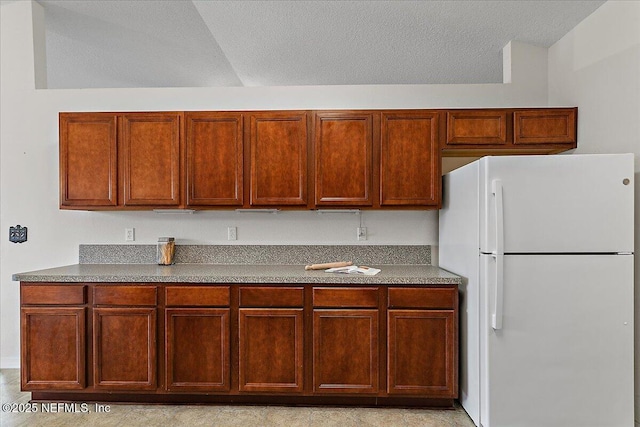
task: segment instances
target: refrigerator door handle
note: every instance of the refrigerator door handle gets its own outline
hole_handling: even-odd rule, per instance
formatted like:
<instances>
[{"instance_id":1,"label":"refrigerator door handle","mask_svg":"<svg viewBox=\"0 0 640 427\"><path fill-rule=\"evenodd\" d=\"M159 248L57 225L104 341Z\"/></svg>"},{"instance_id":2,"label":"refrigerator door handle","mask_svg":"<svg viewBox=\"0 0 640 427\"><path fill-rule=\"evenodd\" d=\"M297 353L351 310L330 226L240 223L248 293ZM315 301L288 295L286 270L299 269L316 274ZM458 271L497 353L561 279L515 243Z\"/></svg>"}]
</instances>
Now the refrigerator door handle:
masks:
<instances>
[{"instance_id":1,"label":"refrigerator door handle","mask_svg":"<svg viewBox=\"0 0 640 427\"><path fill-rule=\"evenodd\" d=\"M504 268L503 266L504 254L494 254L493 257L495 259L496 275L496 285L494 297L494 308L491 319L491 325L494 330L498 330L502 329L503 317L503 291L504 283L503 278Z\"/></svg>"},{"instance_id":2,"label":"refrigerator door handle","mask_svg":"<svg viewBox=\"0 0 640 427\"><path fill-rule=\"evenodd\" d=\"M503 308L503 291L504 283L503 279L504 273L504 229L503 206L503 189L501 180L497 179L492 181L492 192L494 196L495 208L495 251L492 255L495 260L496 274L496 283L494 307L491 319L491 325L494 330L498 330L502 329Z\"/></svg>"},{"instance_id":3,"label":"refrigerator door handle","mask_svg":"<svg viewBox=\"0 0 640 427\"><path fill-rule=\"evenodd\" d=\"M503 190L502 181L498 179L492 181L492 192L494 197L495 217L495 250L494 254L504 254L504 229L503 206Z\"/></svg>"}]
</instances>

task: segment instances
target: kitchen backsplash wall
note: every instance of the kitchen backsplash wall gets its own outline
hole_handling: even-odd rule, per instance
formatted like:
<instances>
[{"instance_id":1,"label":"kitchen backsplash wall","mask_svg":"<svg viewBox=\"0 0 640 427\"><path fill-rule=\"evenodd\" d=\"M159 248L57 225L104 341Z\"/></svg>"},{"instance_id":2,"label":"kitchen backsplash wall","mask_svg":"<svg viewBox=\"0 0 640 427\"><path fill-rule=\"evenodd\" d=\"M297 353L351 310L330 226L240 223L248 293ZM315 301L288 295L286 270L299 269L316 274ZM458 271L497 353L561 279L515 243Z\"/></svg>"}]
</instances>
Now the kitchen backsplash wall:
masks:
<instances>
[{"instance_id":1,"label":"kitchen backsplash wall","mask_svg":"<svg viewBox=\"0 0 640 427\"><path fill-rule=\"evenodd\" d=\"M345 245L182 245L176 245L175 263L232 264L272 264L301 265L341 261L351 261L355 264L387 265L394 264L398 265L431 264L431 247L427 245L371 245L367 246ZM120 264L129 263L152 264L156 263L156 245L79 245L79 263L84 264Z\"/></svg>"}]
</instances>

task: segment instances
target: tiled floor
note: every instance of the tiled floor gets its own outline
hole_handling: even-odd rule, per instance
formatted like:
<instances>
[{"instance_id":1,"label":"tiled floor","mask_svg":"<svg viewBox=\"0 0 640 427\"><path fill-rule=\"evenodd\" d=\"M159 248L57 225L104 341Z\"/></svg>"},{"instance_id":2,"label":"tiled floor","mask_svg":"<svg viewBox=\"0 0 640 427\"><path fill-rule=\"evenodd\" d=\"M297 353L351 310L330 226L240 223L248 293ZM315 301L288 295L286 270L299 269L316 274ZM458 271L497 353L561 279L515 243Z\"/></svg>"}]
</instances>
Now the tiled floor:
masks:
<instances>
[{"instance_id":1,"label":"tiled floor","mask_svg":"<svg viewBox=\"0 0 640 427\"><path fill-rule=\"evenodd\" d=\"M289 427L304 426L324 426L357 427L378 426L391 427L395 426L420 427L473 427L473 423L461 407L452 410L440 410L383 408L297 407L249 406L161 405L108 405L109 413L99 413L95 411L95 404L88 404L85 413L78 405L77 412L43 413L41 405L34 405L40 412L30 413L7 411L7 404L18 409L24 409L30 398L30 393L20 392L18 369L0 370L0 400L2 404L2 411L0 415L0 426L5 427L23 426L28 427L45 426L49 427L68 426L143 426L147 427L164 426L213 426L218 427L231 426L256 427L279 426Z\"/></svg>"}]
</instances>

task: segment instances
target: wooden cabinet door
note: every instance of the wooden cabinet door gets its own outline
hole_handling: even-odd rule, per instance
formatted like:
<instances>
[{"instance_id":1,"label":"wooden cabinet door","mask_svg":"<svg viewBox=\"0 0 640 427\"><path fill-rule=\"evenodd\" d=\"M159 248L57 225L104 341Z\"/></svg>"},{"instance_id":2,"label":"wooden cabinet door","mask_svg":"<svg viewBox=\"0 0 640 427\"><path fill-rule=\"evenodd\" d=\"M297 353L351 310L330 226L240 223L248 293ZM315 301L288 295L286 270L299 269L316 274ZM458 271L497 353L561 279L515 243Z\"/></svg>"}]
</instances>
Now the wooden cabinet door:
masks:
<instances>
[{"instance_id":1,"label":"wooden cabinet door","mask_svg":"<svg viewBox=\"0 0 640 427\"><path fill-rule=\"evenodd\" d=\"M178 308L165 310L165 320L166 382L168 391L230 391L229 309Z\"/></svg>"},{"instance_id":2,"label":"wooden cabinet door","mask_svg":"<svg viewBox=\"0 0 640 427\"><path fill-rule=\"evenodd\" d=\"M73 390L85 388L85 340L86 328L84 307L23 307L21 311L21 382L22 390Z\"/></svg>"},{"instance_id":3,"label":"wooden cabinet door","mask_svg":"<svg viewBox=\"0 0 640 427\"><path fill-rule=\"evenodd\" d=\"M250 205L267 206L307 206L308 146L307 123L308 117L306 112L294 111L286 112L274 112L254 113L250 114L249 127L250 155Z\"/></svg>"},{"instance_id":4,"label":"wooden cabinet door","mask_svg":"<svg viewBox=\"0 0 640 427\"><path fill-rule=\"evenodd\" d=\"M181 167L181 113L130 113L122 115L121 126L121 135L123 202L124 206L139 206L178 207L181 201L181 179L180 175Z\"/></svg>"},{"instance_id":5,"label":"wooden cabinet door","mask_svg":"<svg viewBox=\"0 0 640 427\"><path fill-rule=\"evenodd\" d=\"M421 206L438 206L440 201L440 162L438 138L438 113L422 111L382 112L381 126L380 201L381 206L400 206L404 205Z\"/></svg>"},{"instance_id":6,"label":"wooden cabinet door","mask_svg":"<svg viewBox=\"0 0 640 427\"><path fill-rule=\"evenodd\" d=\"M576 109L539 109L519 111L514 111L514 144L556 144L560 143L573 144L577 143L576 134Z\"/></svg>"},{"instance_id":7,"label":"wooden cabinet door","mask_svg":"<svg viewBox=\"0 0 640 427\"><path fill-rule=\"evenodd\" d=\"M156 333L156 308L121 308L93 308L93 365L94 385L96 389L139 390L155 390L157 386Z\"/></svg>"},{"instance_id":8,"label":"wooden cabinet door","mask_svg":"<svg viewBox=\"0 0 640 427\"><path fill-rule=\"evenodd\" d=\"M378 135L374 130L379 120L379 114L371 112L318 112L315 116L314 147L315 161L315 204L319 206L371 206L373 202L373 158L374 138Z\"/></svg>"},{"instance_id":9,"label":"wooden cabinet door","mask_svg":"<svg viewBox=\"0 0 640 427\"><path fill-rule=\"evenodd\" d=\"M388 338L387 349L388 355L387 390L389 394L427 395L431 397L453 398L457 397L457 352L455 310L407 310L389 309L388 314Z\"/></svg>"},{"instance_id":10,"label":"wooden cabinet door","mask_svg":"<svg viewBox=\"0 0 640 427\"><path fill-rule=\"evenodd\" d=\"M378 326L378 311L369 309L335 310L322 310L316 309L313 313L313 387L314 393L377 393L379 389Z\"/></svg>"},{"instance_id":11,"label":"wooden cabinet door","mask_svg":"<svg viewBox=\"0 0 640 427\"><path fill-rule=\"evenodd\" d=\"M246 392L262 391L269 392L303 392L303 308L280 309L241 308L239 312L239 390Z\"/></svg>"},{"instance_id":12,"label":"wooden cabinet door","mask_svg":"<svg viewBox=\"0 0 640 427\"><path fill-rule=\"evenodd\" d=\"M187 164L186 168L187 190L187 206L241 206L243 202L243 115L239 113L195 112L187 112L185 118L186 132Z\"/></svg>"},{"instance_id":13,"label":"wooden cabinet door","mask_svg":"<svg viewBox=\"0 0 640 427\"><path fill-rule=\"evenodd\" d=\"M499 146L507 144L507 118L508 114L507 110L456 110L447 112L447 128L445 145L497 145Z\"/></svg>"},{"instance_id":14,"label":"wooden cabinet door","mask_svg":"<svg viewBox=\"0 0 640 427\"><path fill-rule=\"evenodd\" d=\"M59 120L60 202L61 207L105 207L116 206L118 202L117 157L117 119L115 114L107 113L60 113Z\"/></svg>"}]
</instances>

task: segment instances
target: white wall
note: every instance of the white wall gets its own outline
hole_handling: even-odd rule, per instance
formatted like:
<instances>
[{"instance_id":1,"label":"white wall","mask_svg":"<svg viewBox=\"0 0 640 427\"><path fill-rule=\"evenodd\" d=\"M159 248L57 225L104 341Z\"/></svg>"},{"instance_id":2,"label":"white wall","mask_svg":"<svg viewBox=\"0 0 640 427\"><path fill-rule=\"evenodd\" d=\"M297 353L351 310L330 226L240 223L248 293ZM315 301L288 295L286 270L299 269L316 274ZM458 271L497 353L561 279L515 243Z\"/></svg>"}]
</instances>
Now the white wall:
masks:
<instances>
[{"instance_id":1,"label":"white wall","mask_svg":"<svg viewBox=\"0 0 640 427\"><path fill-rule=\"evenodd\" d=\"M38 89L47 83L42 73L42 8L36 2L2 2L0 9L1 71L0 150L0 368L17 367L19 354L19 300L18 283L10 281L13 273L77 263L79 243L124 243L124 227L136 227L136 243L154 243L159 235L174 235L179 243L226 244L226 226L238 226L238 244L357 244L355 231L361 219L368 229L369 239L366 244L437 244L437 211L366 212L361 216L350 214L318 214L310 212L287 212L275 215L228 212L207 212L190 215L163 215L145 212L90 212L62 211L58 209L58 111L206 110L281 109L490 107L547 106L546 49L515 43L505 47L505 58L511 58L510 84L264 87L54 90ZM29 228L29 241L22 244L12 244L7 240L8 228L16 223Z\"/></svg>"},{"instance_id":2,"label":"white wall","mask_svg":"<svg viewBox=\"0 0 640 427\"><path fill-rule=\"evenodd\" d=\"M640 2L630 1L608 1L549 49L549 105L577 105L579 109L577 153L635 153L635 255L636 359L636 426L640 426L640 306L640 219ZM615 217L607 220L615 221Z\"/></svg>"}]
</instances>

